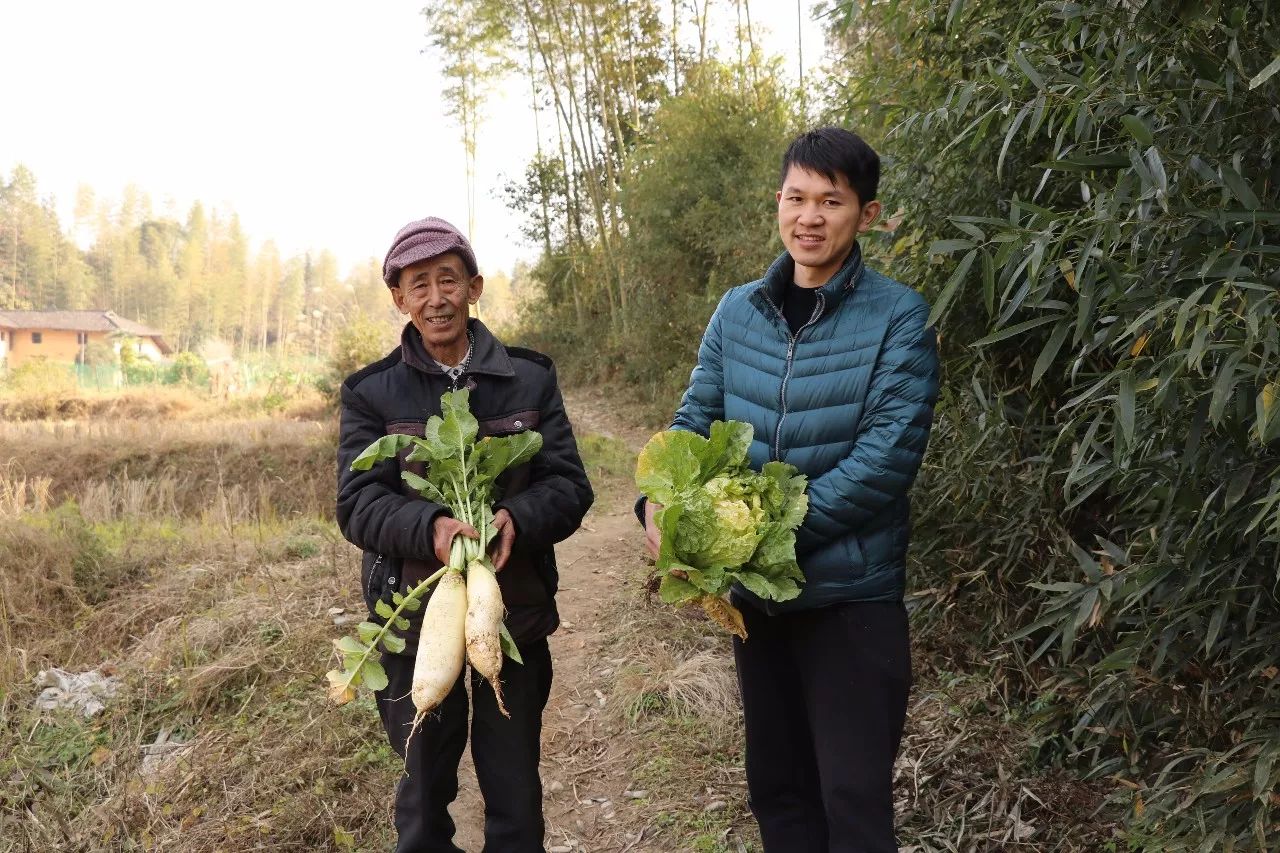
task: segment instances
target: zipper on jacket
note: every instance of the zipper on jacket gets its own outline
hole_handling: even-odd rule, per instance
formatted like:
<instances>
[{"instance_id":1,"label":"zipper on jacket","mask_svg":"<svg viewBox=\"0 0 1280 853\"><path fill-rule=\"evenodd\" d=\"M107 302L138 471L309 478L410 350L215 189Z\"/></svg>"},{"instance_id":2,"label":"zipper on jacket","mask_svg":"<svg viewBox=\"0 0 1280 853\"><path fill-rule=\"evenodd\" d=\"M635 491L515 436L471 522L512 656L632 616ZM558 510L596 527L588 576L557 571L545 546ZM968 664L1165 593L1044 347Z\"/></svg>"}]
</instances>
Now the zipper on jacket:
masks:
<instances>
[{"instance_id":1,"label":"zipper on jacket","mask_svg":"<svg viewBox=\"0 0 1280 853\"><path fill-rule=\"evenodd\" d=\"M773 461L781 461L780 444L781 427L787 414L786 392L794 360L795 348L803 332L815 323L823 312L825 297L820 291L815 295L817 299L813 313L810 318L794 335L790 335L785 365L780 390L780 407L779 416L775 430L773 453ZM774 308L785 322L785 318L775 304Z\"/></svg>"},{"instance_id":2,"label":"zipper on jacket","mask_svg":"<svg viewBox=\"0 0 1280 853\"><path fill-rule=\"evenodd\" d=\"M379 567L383 559L382 555L378 554L370 570L366 587L366 596L370 598L374 597L373 584Z\"/></svg>"}]
</instances>

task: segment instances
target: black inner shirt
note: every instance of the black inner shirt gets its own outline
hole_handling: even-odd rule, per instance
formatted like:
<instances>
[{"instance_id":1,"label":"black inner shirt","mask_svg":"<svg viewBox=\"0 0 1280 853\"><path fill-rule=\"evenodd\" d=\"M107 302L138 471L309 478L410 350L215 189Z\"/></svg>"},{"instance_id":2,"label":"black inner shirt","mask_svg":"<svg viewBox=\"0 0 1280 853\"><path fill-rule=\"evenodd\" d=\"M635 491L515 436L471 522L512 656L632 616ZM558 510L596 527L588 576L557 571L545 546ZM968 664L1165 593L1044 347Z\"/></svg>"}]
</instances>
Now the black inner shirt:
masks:
<instances>
[{"instance_id":1,"label":"black inner shirt","mask_svg":"<svg viewBox=\"0 0 1280 853\"><path fill-rule=\"evenodd\" d=\"M794 281L788 284L784 297L783 306L783 314L792 335L796 335L801 328L811 320L817 301L817 288L808 288L797 285Z\"/></svg>"}]
</instances>

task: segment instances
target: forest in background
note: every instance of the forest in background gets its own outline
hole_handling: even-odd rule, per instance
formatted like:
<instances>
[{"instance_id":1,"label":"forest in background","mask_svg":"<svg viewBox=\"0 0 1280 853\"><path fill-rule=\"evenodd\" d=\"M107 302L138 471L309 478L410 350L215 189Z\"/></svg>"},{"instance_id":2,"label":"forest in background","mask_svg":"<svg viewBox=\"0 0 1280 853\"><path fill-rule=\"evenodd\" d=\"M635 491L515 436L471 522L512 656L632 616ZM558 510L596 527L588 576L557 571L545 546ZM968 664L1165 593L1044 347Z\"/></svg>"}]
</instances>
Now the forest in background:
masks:
<instances>
[{"instance_id":1,"label":"forest in background","mask_svg":"<svg viewBox=\"0 0 1280 853\"><path fill-rule=\"evenodd\" d=\"M52 198L40 194L36 174L17 164L6 179L0 175L0 310L105 309L162 331L175 351L195 351L208 342L224 342L235 354L264 353L295 356L328 356L355 323L361 332L361 355L383 351L395 313L381 277L381 261L372 255L384 247L370 247L372 257L343 274L333 253L325 249L285 256L270 238L255 246L242 229L237 215L194 202L184 219L169 211L158 211L147 193L135 186L126 187L117 201L98 197L90 187L80 186L71 223L60 222ZM486 277L485 318L508 324L515 312L515 286L508 271L491 271ZM517 283L524 270L516 267Z\"/></svg>"}]
</instances>

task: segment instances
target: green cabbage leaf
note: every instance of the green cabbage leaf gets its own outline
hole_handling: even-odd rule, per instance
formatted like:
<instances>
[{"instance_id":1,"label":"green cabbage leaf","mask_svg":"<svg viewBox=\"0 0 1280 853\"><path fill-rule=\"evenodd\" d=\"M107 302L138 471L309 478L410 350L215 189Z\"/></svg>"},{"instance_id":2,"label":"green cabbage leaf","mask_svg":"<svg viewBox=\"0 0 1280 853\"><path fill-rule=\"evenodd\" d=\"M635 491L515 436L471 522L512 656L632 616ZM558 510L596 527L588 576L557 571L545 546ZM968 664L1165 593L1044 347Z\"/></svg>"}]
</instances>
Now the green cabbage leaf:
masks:
<instances>
[{"instance_id":1,"label":"green cabbage leaf","mask_svg":"<svg viewBox=\"0 0 1280 853\"><path fill-rule=\"evenodd\" d=\"M795 531L807 513L806 478L793 466L780 462L768 462L758 472L751 469L747 456L754 432L750 424L735 421L713 422L707 438L688 431L671 430L655 434L639 455L636 471L636 484L649 501L663 505L654 518L663 538L656 566L661 576L660 597L667 603L682 604L723 596L735 582L765 600L784 601L797 597L804 579L795 557Z\"/></svg>"}]
</instances>

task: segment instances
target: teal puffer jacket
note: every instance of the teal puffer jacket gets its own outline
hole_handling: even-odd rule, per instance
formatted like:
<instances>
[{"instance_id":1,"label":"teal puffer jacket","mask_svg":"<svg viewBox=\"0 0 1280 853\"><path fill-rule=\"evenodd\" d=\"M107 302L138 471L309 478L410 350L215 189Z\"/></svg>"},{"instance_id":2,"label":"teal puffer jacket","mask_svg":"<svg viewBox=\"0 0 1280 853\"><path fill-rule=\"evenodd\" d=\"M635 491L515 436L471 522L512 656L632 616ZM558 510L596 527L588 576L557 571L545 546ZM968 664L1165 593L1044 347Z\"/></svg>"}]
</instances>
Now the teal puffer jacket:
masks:
<instances>
[{"instance_id":1,"label":"teal puffer jacket","mask_svg":"<svg viewBox=\"0 0 1280 853\"><path fill-rule=\"evenodd\" d=\"M939 388L935 332L926 324L930 308L918 292L864 267L857 246L841 269L819 292L815 313L793 338L781 312L782 297L794 274L794 262L785 252L760 280L728 290L709 321L691 379L671 427L706 434L712 421L730 419L751 423L756 434L749 454L753 468L778 459L796 466L809 478L809 512L797 535L797 556L807 580L799 597L785 603L764 602L740 587L734 591L769 613L808 609L846 601L901 601L905 588L905 562L910 532L908 492L925 451Z\"/></svg>"}]
</instances>

